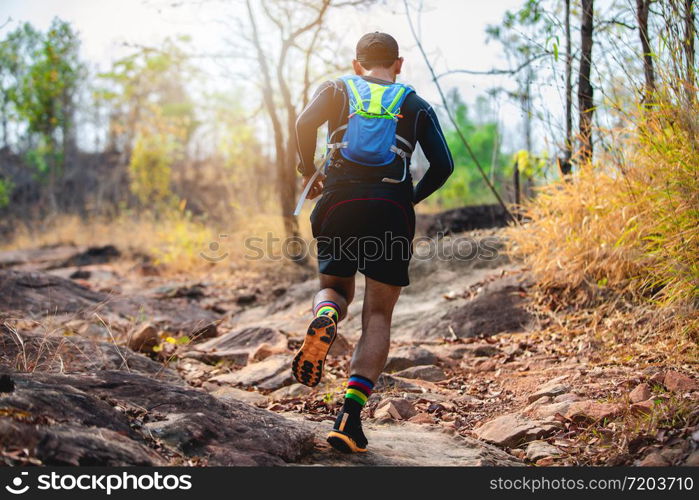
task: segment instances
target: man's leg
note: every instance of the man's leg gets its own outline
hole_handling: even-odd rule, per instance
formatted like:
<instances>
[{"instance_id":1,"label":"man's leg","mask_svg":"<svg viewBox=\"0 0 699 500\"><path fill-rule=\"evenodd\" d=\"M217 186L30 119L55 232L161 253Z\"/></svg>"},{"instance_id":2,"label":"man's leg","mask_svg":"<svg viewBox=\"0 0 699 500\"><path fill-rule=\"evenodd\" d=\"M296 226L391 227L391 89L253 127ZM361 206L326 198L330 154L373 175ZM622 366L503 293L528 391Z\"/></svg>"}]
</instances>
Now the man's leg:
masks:
<instances>
[{"instance_id":1,"label":"man's leg","mask_svg":"<svg viewBox=\"0 0 699 500\"><path fill-rule=\"evenodd\" d=\"M390 344L390 332L393 310L401 292L401 287L382 283L367 277L362 314L362 334L355 349L350 368L350 373L360 375L375 382L385 366Z\"/></svg>"},{"instance_id":2,"label":"man's leg","mask_svg":"<svg viewBox=\"0 0 699 500\"><path fill-rule=\"evenodd\" d=\"M385 366L390 344L390 329L393 310L401 291L401 287L382 283L367 277L362 316L362 334L355 349L350 368L350 376L343 406L337 418L333 429L328 436L328 442L336 449L346 452L357 452L366 451L367 440L362 431L360 414L370 395L376 381Z\"/></svg>"},{"instance_id":3,"label":"man's leg","mask_svg":"<svg viewBox=\"0 0 699 500\"><path fill-rule=\"evenodd\" d=\"M321 381L325 359L337 335L337 323L346 316L348 306L354 296L354 276L348 277L342 277L320 274L320 290L313 299L313 310L314 318L308 328L304 342L302 346L292 361L292 370L294 377L301 383L311 387L315 386Z\"/></svg>"},{"instance_id":4,"label":"man's leg","mask_svg":"<svg viewBox=\"0 0 699 500\"><path fill-rule=\"evenodd\" d=\"M347 308L353 299L355 290L355 277L341 277L324 274L320 274L319 278L320 284L320 289L313 299L313 309L314 315L318 314L319 309L323 308L323 304L329 303L329 307L336 306L337 312L337 317L334 321L338 322L346 316L347 312Z\"/></svg>"}]
</instances>

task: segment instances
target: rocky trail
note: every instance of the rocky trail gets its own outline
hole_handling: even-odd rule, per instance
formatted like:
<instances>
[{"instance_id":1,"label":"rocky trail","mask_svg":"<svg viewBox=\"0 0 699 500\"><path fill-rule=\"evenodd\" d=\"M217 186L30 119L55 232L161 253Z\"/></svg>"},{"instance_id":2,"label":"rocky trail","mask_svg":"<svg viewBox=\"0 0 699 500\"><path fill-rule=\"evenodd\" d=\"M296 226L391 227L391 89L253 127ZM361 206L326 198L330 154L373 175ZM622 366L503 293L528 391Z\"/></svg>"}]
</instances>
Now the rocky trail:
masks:
<instances>
[{"instance_id":1,"label":"rocky trail","mask_svg":"<svg viewBox=\"0 0 699 500\"><path fill-rule=\"evenodd\" d=\"M293 382L289 361L303 339L316 282L310 270L276 275L249 270L225 276L168 276L142 258L124 255L115 247L86 248L67 246L0 253L0 461L9 464L143 465L156 464L211 465L582 465L699 465L697 414L699 383L691 367L600 361L599 348L589 336L568 337L557 332L532 304L530 277L499 251L502 245L498 230L479 230L439 241L437 258L415 258L411 274L412 282L401 297L395 313L392 348L386 368L364 412L370 453L350 457L331 450L323 440L342 401L352 345L359 337L363 284L359 278L356 297L329 357L323 382L312 390ZM479 258L464 259L457 245L466 238L479 249ZM651 422L654 434L637 432L624 443L627 430ZM668 430L661 422L670 415L687 423Z\"/></svg>"}]
</instances>

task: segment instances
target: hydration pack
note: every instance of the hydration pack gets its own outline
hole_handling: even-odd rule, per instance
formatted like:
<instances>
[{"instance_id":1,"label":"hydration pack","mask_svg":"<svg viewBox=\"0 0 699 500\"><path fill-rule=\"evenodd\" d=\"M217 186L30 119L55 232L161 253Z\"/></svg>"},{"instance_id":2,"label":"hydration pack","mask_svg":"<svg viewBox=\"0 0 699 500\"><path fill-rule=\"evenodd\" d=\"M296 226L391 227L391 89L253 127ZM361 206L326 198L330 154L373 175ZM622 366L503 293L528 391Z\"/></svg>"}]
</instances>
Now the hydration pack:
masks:
<instances>
[{"instance_id":1,"label":"hydration pack","mask_svg":"<svg viewBox=\"0 0 699 500\"><path fill-rule=\"evenodd\" d=\"M347 124L339 127L328 135L328 150L338 149L341 156L350 161L364 166L385 166L391 164L397 155L403 158L405 164L412 151L412 145L396 134L397 122L400 117L400 109L405 99L413 89L401 83L381 84L369 82L356 75L341 77L346 88L350 112ZM333 137L344 131L340 142L333 142Z\"/></svg>"},{"instance_id":2,"label":"hydration pack","mask_svg":"<svg viewBox=\"0 0 699 500\"><path fill-rule=\"evenodd\" d=\"M403 161L403 174L401 179L383 177L382 182L398 184L406 180L408 168L408 162L414 147L404 138L396 134L397 122L401 118L400 109L407 96L414 91L412 87L399 83L380 84L369 82L356 75L349 75L341 78L346 88L350 112L347 123L328 133L326 155L321 167L327 166L334 151L339 151L340 156L359 165L374 167L388 166L399 156ZM320 170L317 170L306 186L297 204L294 215L299 215L307 195ZM339 142L332 142L339 133L343 133Z\"/></svg>"}]
</instances>

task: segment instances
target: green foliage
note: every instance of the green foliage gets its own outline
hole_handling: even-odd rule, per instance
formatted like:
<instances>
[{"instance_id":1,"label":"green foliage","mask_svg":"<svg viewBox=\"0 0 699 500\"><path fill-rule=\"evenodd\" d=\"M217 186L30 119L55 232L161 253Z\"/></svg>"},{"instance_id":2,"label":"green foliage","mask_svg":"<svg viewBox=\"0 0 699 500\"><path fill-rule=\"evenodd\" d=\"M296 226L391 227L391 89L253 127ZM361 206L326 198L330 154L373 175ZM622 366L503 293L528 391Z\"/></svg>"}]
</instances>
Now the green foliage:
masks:
<instances>
[{"instance_id":1,"label":"green foliage","mask_svg":"<svg viewBox=\"0 0 699 500\"><path fill-rule=\"evenodd\" d=\"M162 134L144 135L137 138L131 157L129 165L130 185L132 193L136 196L142 205L161 205L173 200L170 188L171 176L171 166L175 158L176 147L170 138Z\"/></svg>"},{"instance_id":2,"label":"green foliage","mask_svg":"<svg viewBox=\"0 0 699 500\"><path fill-rule=\"evenodd\" d=\"M8 206L10 202L10 198L12 191L14 187L12 182L8 180L0 179L0 209Z\"/></svg>"},{"instance_id":3,"label":"green foliage","mask_svg":"<svg viewBox=\"0 0 699 500\"><path fill-rule=\"evenodd\" d=\"M110 141L114 144L120 144L129 152L138 136L146 130L150 133L166 134L175 138L185 148L199 124L195 116L195 104L187 89L186 82L196 79L196 72L187 64L187 55L181 44L187 38L180 38L175 41L168 39L159 49L147 48L140 48L132 54L115 62L111 71L98 75L104 85L95 91L95 98L100 102L107 103L113 110L110 131Z\"/></svg>"},{"instance_id":4,"label":"green foliage","mask_svg":"<svg viewBox=\"0 0 699 500\"><path fill-rule=\"evenodd\" d=\"M112 146L130 153L129 170L131 191L143 206L158 206L177 201L171 192L172 169L175 163L182 158L193 133L199 125L195 115L195 105L187 90L186 82L194 78L194 73L187 63L187 56L183 48L175 41L167 40L160 49L142 48L113 64L111 71L98 75L104 85L95 92L95 98L112 108L109 142Z\"/></svg>"},{"instance_id":5,"label":"green foliage","mask_svg":"<svg viewBox=\"0 0 699 500\"><path fill-rule=\"evenodd\" d=\"M37 145L26 153L25 158L28 164L32 166L35 174L35 178L39 180L44 179L51 173L52 168L62 163L63 157L62 151L48 142L44 137L40 137Z\"/></svg>"},{"instance_id":6,"label":"green foliage","mask_svg":"<svg viewBox=\"0 0 699 500\"><path fill-rule=\"evenodd\" d=\"M9 124L19 119L20 115L18 108L21 89L25 78L31 66L33 57L41 43L41 34L28 23L24 23L6 36L4 40L0 41L0 110L3 120L3 142L5 146L9 146L8 128Z\"/></svg>"},{"instance_id":7,"label":"green foliage","mask_svg":"<svg viewBox=\"0 0 699 500\"><path fill-rule=\"evenodd\" d=\"M432 199L442 208L451 208L468 204L493 203L493 197L482 178L456 131L447 129L445 135L449 147L452 153L455 165L454 172L445 185L435 195ZM468 107L462 100L457 91L452 91L449 96L450 107L453 111L455 119L460 129L481 165L488 170L494 160L494 175L497 185L505 160L501 152L498 138L499 128L494 118L490 116L486 101L483 97L477 101L476 105L479 110L479 122L470 119Z\"/></svg>"},{"instance_id":8,"label":"green foliage","mask_svg":"<svg viewBox=\"0 0 699 500\"><path fill-rule=\"evenodd\" d=\"M14 121L24 123L29 144L34 144L26 155L40 177L49 174L54 178L62 166L66 147L74 119L74 97L81 82L85 75L84 68L78 57L79 41L77 34L68 23L57 18L52 23L47 33L40 33L27 22L9 34L0 44L0 86L2 93L0 104L4 125ZM4 143L8 146L8 132L6 127L3 133Z\"/></svg>"},{"instance_id":9,"label":"green foliage","mask_svg":"<svg viewBox=\"0 0 699 500\"><path fill-rule=\"evenodd\" d=\"M521 175L528 178L536 178L541 177L545 174L545 170L549 163L548 153L546 151L541 155L534 155L530 152L525 150L520 150L514 154L511 162L509 163L512 165L517 164L520 174Z\"/></svg>"},{"instance_id":10,"label":"green foliage","mask_svg":"<svg viewBox=\"0 0 699 500\"><path fill-rule=\"evenodd\" d=\"M195 103L189 94L185 83L194 77L194 71L188 66L186 52L176 41L166 40L161 49L143 48L113 64L111 71L98 75L105 85L95 92L96 99L112 108L110 128L110 144L130 154L129 170L131 190L142 206L158 206L177 201L171 191L172 167L182 158L194 132L199 125L195 115Z\"/></svg>"}]
</instances>

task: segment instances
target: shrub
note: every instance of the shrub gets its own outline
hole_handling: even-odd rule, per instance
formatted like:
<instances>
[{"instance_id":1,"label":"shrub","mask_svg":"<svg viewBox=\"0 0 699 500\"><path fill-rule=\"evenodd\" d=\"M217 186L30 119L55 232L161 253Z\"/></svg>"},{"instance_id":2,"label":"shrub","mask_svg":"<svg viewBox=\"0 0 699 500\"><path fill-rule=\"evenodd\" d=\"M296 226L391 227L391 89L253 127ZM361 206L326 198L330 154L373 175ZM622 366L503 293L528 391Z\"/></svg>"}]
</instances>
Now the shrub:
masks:
<instances>
[{"instance_id":1,"label":"shrub","mask_svg":"<svg viewBox=\"0 0 699 500\"><path fill-rule=\"evenodd\" d=\"M556 294L564 303L573 300L592 301L613 291L637 300L650 298L663 304L699 306L699 143L695 132L699 130L698 103L682 104L682 99L667 92L658 94L656 103L651 109L639 108L626 129L608 132L614 135L615 149L601 156L596 164L581 168L569 182L560 181L541 188L538 196L524 205L523 210L527 223L508 229L512 253L524 259L531 268L540 286Z\"/></svg>"}]
</instances>

